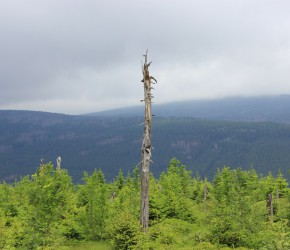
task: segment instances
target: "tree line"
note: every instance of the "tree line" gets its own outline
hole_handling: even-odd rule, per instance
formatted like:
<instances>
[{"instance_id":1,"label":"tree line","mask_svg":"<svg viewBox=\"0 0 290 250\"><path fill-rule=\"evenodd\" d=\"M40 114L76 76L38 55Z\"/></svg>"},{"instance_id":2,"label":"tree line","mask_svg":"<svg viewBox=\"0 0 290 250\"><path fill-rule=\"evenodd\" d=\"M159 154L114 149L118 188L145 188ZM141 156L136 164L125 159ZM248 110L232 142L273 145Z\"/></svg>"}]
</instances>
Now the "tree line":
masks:
<instances>
[{"instance_id":1,"label":"tree line","mask_svg":"<svg viewBox=\"0 0 290 250\"><path fill-rule=\"evenodd\" d=\"M232 169L226 166L218 170L212 180L195 176L182 164L175 158L170 161L166 171L161 174L159 179L150 174L149 207L149 234L144 234L140 228L139 218L140 210L140 171L137 167L132 173L124 174L121 170L113 181L107 182L101 169L90 173L84 172L81 184L74 184L67 170L63 169L56 169L51 163L40 165L35 174L21 178L12 184L1 182L0 187L0 249L69 249L70 245L80 242L105 240L111 243L113 248L120 249L275 249L290 249L290 243L290 196L288 183L280 172L275 177L270 173L265 176L261 176L253 169L248 170Z\"/></svg>"}]
</instances>

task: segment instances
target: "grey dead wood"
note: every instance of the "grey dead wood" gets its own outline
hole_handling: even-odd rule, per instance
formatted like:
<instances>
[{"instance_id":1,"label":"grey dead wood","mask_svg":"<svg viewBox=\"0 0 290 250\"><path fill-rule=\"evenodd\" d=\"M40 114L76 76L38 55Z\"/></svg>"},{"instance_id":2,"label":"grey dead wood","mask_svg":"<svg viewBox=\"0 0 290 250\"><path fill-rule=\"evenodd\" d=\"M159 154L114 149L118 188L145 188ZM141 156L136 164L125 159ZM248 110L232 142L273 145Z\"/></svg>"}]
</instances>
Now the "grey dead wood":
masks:
<instances>
[{"instance_id":1,"label":"grey dead wood","mask_svg":"<svg viewBox=\"0 0 290 250\"><path fill-rule=\"evenodd\" d=\"M60 170L61 168L61 161L62 161L60 156L58 156L56 160L57 164L57 168L55 169Z\"/></svg>"},{"instance_id":2,"label":"grey dead wood","mask_svg":"<svg viewBox=\"0 0 290 250\"><path fill-rule=\"evenodd\" d=\"M142 62L142 67L143 77L142 82L144 86L144 100L141 100L145 103L144 126L144 131L142 144L141 151L141 195L140 218L140 224L143 232L148 233L149 217L149 177L150 173L151 153L152 148L151 143L151 138L152 116L152 100L153 96L151 93L152 88L151 85L157 83L156 79L150 75L149 71L149 67L151 63L147 63L147 55L148 49L144 55L145 59L144 65Z\"/></svg>"}]
</instances>

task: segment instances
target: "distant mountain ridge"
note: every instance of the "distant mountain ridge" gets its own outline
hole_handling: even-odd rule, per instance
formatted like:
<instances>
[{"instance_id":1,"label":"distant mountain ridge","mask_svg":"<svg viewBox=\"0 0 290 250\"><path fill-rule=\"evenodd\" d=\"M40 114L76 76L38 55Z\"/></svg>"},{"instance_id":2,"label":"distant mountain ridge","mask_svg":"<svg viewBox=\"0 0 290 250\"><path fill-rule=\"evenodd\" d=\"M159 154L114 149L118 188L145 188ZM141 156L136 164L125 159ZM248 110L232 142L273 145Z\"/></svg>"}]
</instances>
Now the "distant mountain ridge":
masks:
<instances>
[{"instance_id":1,"label":"distant mountain ridge","mask_svg":"<svg viewBox=\"0 0 290 250\"><path fill-rule=\"evenodd\" d=\"M172 157L176 157L183 163L192 167L202 175L212 176L218 166L225 164L235 167L240 166L248 167L252 165L262 172L275 171L279 168L284 169L287 175L287 168L290 164L290 139L288 122L290 124L290 95L254 97L236 97L207 101L188 101L153 105L153 111L156 116L153 121L153 142L156 149L153 155L155 166L152 171L157 175L161 172ZM29 111L18 111L0 110L0 179L11 180L17 176L34 172L43 157L47 161L55 161L57 156L62 155L64 167L68 168L76 180L80 179L83 171L101 167L109 179L115 176L120 168L126 171L132 170L140 160L140 148L143 131L142 125L144 106L136 106L127 108L105 111L86 115L76 116L43 112ZM279 124L272 124L267 122L274 122Z\"/></svg>"},{"instance_id":2,"label":"distant mountain ridge","mask_svg":"<svg viewBox=\"0 0 290 250\"><path fill-rule=\"evenodd\" d=\"M241 121L260 122L264 121L281 122L290 123L290 95L278 95L276 96L244 97L230 97L221 99L209 100L197 100L177 102L162 104L153 104L153 112L156 116L167 117L190 117L214 120L226 120ZM144 109L143 106L132 106L132 107L116 109L87 114L87 115L100 116L143 116Z\"/></svg>"},{"instance_id":3,"label":"distant mountain ridge","mask_svg":"<svg viewBox=\"0 0 290 250\"><path fill-rule=\"evenodd\" d=\"M55 165L55 160L58 156L62 157L62 167L67 168L75 181L80 181L84 171L92 172L96 168L101 168L109 180L117 175L121 168L125 174L133 170L140 161L141 155L141 146L143 131L143 116L77 116L29 111L0 111L0 180L12 181L17 177L34 173L39 165L41 157L46 162L52 161ZM260 173L266 174L271 171L275 174L280 169L287 178L290 164L290 123L228 121L177 117L162 117L158 116L153 118L152 131L152 142L155 149L152 153L152 171L156 176L166 169L170 160L175 157L195 173L210 178L215 175L217 168L228 165L234 168L239 167L248 168L252 166Z\"/></svg>"}]
</instances>

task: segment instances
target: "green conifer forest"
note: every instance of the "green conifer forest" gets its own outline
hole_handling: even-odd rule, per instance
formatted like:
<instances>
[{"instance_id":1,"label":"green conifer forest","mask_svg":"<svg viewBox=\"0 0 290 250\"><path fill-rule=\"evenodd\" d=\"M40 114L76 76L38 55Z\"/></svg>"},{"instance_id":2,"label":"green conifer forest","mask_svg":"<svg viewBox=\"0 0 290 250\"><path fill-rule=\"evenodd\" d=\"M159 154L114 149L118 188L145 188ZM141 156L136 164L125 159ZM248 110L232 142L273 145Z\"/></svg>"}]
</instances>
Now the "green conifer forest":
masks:
<instances>
[{"instance_id":1,"label":"green conifer forest","mask_svg":"<svg viewBox=\"0 0 290 250\"><path fill-rule=\"evenodd\" d=\"M84 172L81 184L74 184L67 170L63 169L57 169L50 163L39 166L35 174L21 178L12 184L1 182L0 187L0 249L185 249L290 249L290 194L288 184L281 172L274 176L270 173L263 177L253 169L248 170L234 169L226 166L218 170L212 180L203 179L194 175L174 157L170 162L166 171L156 178L151 174L150 181L150 222L148 234L144 234L140 229L139 220L140 198L140 182L139 167L130 173L119 172L112 182L107 182L102 170L96 170L92 173Z\"/></svg>"}]
</instances>

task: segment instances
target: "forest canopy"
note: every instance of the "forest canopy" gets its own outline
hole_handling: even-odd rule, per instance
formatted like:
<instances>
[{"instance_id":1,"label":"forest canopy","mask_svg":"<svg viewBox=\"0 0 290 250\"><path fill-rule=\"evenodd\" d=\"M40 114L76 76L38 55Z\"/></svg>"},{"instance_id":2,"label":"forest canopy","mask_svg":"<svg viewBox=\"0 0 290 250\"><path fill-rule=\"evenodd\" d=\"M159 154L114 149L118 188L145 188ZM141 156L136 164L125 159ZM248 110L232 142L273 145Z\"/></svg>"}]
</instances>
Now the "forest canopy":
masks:
<instances>
[{"instance_id":1,"label":"forest canopy","mask_svg":"<svg viewBox=\"0 0 290 250\"><path fill-rule=\"evenodd\" d=\"M91 174L84 172L81 184L74 184L67 170L63 169L56 169L51 163L40 165L35 174L21 178L12 184L8 184L4 182L0 184L0 249L69 249L70 245L85 242L107 241L116 249L225 249L229 248L242 249L288 249L290 245L290 226L289 222L290 214L290 194L287 181L282 174L261 176L253 169L247 170L235 169L225 166L217 171L212 181L194 175L182 164L175 158L170 161L168 168L156 179L151 173L150 180L150 222L148 234L143 234L140 230L139 222L140 200L140 171L137 167L133 172L125 175L121 170L112 182L107 182L102 170L96 170Z\"/></svg>"}]
</instances>

